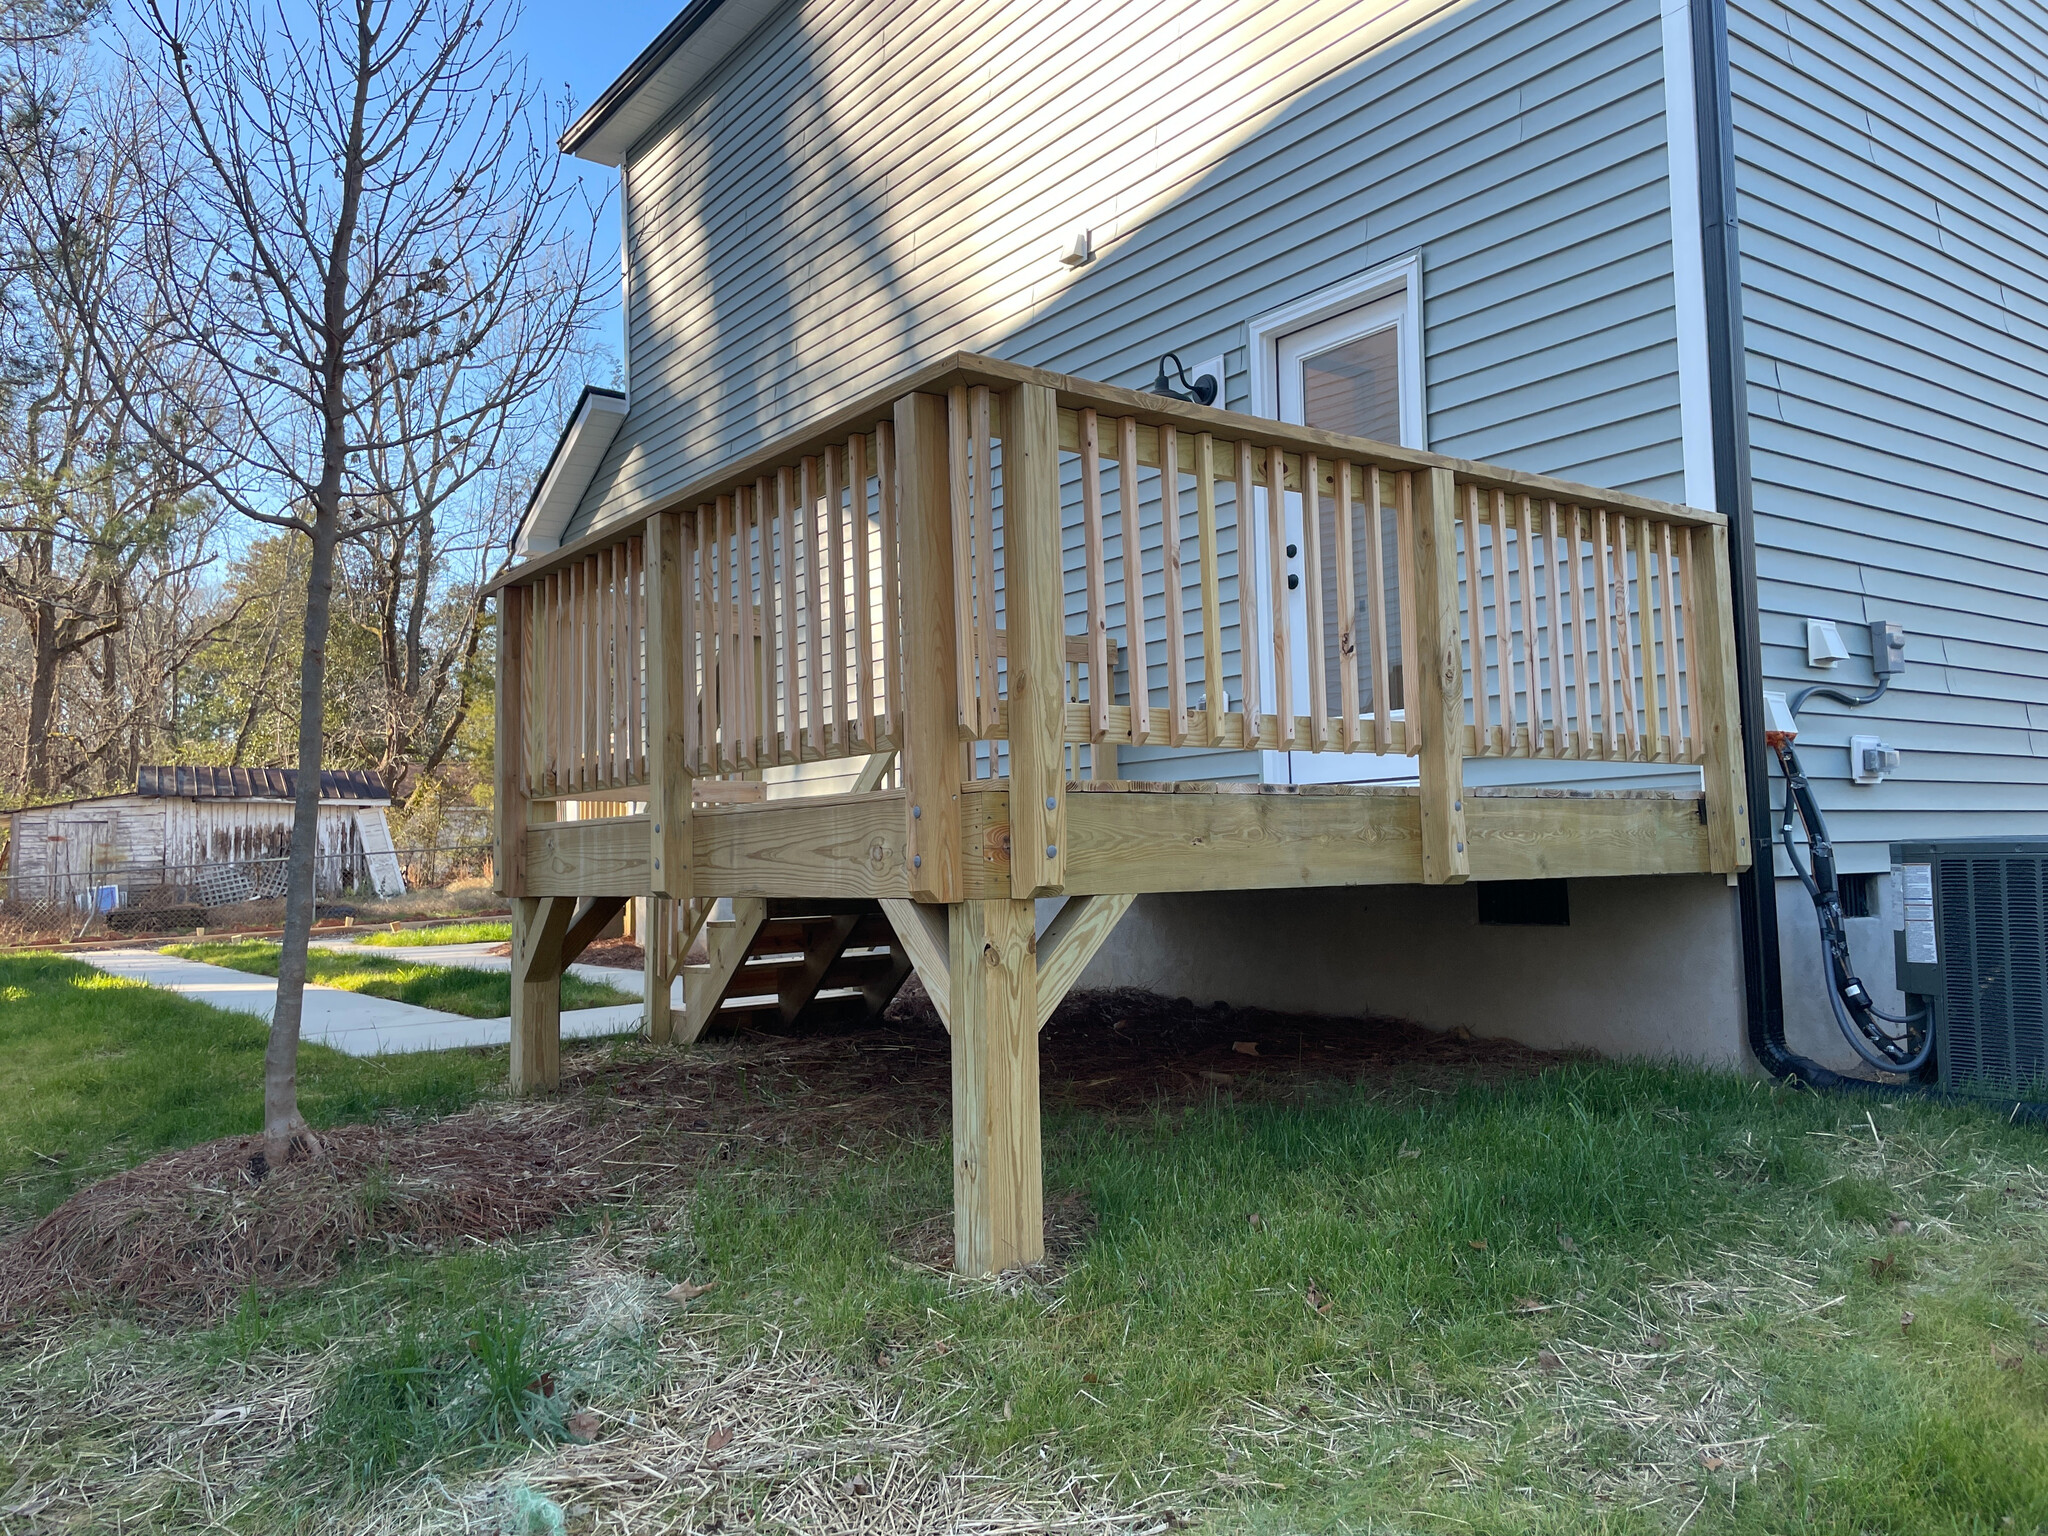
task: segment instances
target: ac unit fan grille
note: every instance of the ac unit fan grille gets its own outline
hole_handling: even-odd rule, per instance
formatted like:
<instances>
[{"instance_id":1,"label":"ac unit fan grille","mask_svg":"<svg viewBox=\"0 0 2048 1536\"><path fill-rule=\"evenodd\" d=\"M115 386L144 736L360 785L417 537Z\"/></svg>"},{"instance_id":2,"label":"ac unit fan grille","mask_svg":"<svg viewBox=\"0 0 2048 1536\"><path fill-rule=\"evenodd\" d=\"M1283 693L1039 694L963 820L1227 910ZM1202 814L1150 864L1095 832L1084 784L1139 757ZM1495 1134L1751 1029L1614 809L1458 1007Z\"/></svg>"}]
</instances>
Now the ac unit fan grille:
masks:
<instances>
[{"instance_id":1,"label":"ac unit fan grille","mask_svg":"<svg viewBox=\"0 0 2048 1536\"><path fill-rule=\"evenodd\" d=\"M1944 954L1944 1030L1940 1045L1944 1081L2014 1092L2035 1090L2048 1081L2048 1039L2044 1039L2044 981L2048 981L2048 858L2005 855L1947 855L1939 860L1940 931Z\"/></svg>"}]
</instances>

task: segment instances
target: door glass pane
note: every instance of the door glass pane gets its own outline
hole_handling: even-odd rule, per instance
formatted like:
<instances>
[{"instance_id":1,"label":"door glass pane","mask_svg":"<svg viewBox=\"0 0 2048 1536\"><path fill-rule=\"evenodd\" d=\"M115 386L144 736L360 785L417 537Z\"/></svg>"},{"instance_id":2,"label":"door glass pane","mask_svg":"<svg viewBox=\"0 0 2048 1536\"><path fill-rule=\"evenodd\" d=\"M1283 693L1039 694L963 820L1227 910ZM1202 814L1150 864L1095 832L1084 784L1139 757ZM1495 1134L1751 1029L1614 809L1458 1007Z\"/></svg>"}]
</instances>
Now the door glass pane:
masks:
<instances>
[{"instance_id":1,"label":"door glass pane","mask_svg":"<svg viewBox=\"0 0 2048 1536\"><path fill-rule=\"evenodd\" d=\"M1395 444L1401 439L1397 331L1389 326L1304 358L1301 363L1305 425ZM1384 595L1372 593L1364 507L1353 507L1352 548L1345 553L1351 562L1357 611L1354 619L1361 712L1375 713L1371 645L1375 636L1388 654L1389 709L1403 707L1398 615L1400 559L1396 518L1391 507L1382 513ZM1321 554L1325 709L1330 716L1341 714L1343 656L1341 651L1333 503L1322 500L1317 538Z\"/></svg>"},{"instance_id":2,"label":"door glass pane","mask_svg":"<svg viewBox=\"0 0 2048 1536\"><path fill-rule=\"evenodd\" d=\"M1308 426L1397 444L1400 436L1400 409L1397 330L1391 326L1305 358L1302 363L1304 419Z\"/></svg>"}]
</instances>

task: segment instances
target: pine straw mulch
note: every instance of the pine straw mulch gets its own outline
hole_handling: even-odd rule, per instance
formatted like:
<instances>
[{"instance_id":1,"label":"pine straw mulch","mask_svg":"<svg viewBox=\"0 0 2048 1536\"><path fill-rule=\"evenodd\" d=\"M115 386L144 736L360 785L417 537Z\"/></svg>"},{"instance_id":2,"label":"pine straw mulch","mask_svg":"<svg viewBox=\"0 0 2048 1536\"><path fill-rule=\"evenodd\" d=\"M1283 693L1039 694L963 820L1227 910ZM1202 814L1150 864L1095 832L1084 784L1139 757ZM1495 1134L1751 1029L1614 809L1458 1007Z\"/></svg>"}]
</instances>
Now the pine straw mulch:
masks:
<instances>
[{"instance_id":1,"label":"pine straw mulch","mask_svg":"<svg viewBox=\"0 0 2048 1536\"><path fill-rule=\"evenodd\" d=\"M688 1052L607 1045L564 1048L563 1095L552 1101L486 1105L440 1120L344 1126L322 1132L323 1155L257 1176L257 1138L225 1139L166 1154L86 1188L31 1228L0 1241L0 1329L69 1306L109 1303L169 1321L218 1317L253 1286L266 1292L321 1283L364 1252L442 1248L539 1231L577 1210L766 1146L814 1148L823 1158L892 1138L939 1140L950 1132L949 1040L914 980L874 1026L714 1037ZM1227 1096L1288 1101L1369 1077L1398 1089L1536 1074L1561 1058L1509 1043L1435 1034L1396 1021L1306 1017L1194 1004L1129 989L1070 996L1040 1035L1044 1102L1114 1118ZM901 1235L898 1246L913 1264L950 1264L950 1220L935 1219ZM1056 1196L1047 1203L1053 1258L1083 1244L1093 1217Z\"/></svg>"}]
</instances>

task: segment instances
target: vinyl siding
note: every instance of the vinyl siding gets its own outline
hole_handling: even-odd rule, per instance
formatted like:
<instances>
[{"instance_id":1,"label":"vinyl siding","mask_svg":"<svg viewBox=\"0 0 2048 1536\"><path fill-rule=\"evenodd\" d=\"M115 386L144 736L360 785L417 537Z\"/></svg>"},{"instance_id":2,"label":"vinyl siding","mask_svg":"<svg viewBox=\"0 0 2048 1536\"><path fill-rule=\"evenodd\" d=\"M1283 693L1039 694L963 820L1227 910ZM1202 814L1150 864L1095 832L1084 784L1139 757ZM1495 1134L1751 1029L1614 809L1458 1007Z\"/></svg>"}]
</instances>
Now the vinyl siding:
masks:
<instances>
[{"instance_id":1,"label":"vinyl siding","mask_svg":"<svg viewBox=\"0 0 2048 1536\"><path fill-rule=\"evenodd\" d=\"M1229 403L1244 406L1247 318L1417 248L1423 251L1429 426L1433 447L1675 498L1681 489L1658 16L1653 0L1383 4L1061 0L935 10L899 0L797 0L774 17L635 150L628 165L630 413L569 529L634 514L717 464L913 365L964 346L1095 378L1143 384L1160 350L1229 354ZM1051 260L1057 238L1079 224L1093 229L1099 259L1073 272Z\"/></svg>"},{"instance_id":2,"label":"vinyl siding","mask_svg":"<svg viewBox=\"0 0 2048 1536\"><path fill-rule=\"evenodd\" d=\"M1895 8L1849 0L1803 0L1798 8L1740 0L1730 16L1743 285L1766 687L1795 688L1825 677L1805 664L1805 618L1838 619L1852 652L1837 685L1860 689L1868 678L1865 620L1892 619L1908 632L1908 669L1887 699L1854 713L1815 702L1800 741L1848 869L1883 868L1891 840L2048 834L2048 273L2040 254L2048 245L2048 28L2037 8L2001 0ZM1874 787L1850 785L1845 745L1850 734L1878 734L1905 753L1900 776Z\"/></svg>"}]
</instances>

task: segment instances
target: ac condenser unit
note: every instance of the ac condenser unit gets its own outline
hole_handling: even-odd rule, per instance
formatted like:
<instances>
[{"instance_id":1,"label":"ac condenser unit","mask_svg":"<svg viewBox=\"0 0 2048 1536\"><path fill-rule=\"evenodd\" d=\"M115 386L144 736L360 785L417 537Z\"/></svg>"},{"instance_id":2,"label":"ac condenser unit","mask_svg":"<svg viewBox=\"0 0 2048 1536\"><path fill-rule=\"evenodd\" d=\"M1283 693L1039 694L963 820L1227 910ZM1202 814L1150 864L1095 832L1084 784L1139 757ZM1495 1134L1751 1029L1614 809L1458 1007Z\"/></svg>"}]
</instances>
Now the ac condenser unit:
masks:
<instances>
[{"instance_id":1,"label":"ac condenser unit","mask_svg":"<svg viewBox=\"0 0 2048 1536\"><path fill-rule=\"evenodd\" d=\"M1923 1003L1933 1011L1939 1082L1957 1091L2040 1098L2048 1091L2048 841L1963 840L1893 845L1892 856L1898 901L1896 942L1899 985L1913 1004Z\"/></svg>"}]
</instances>

